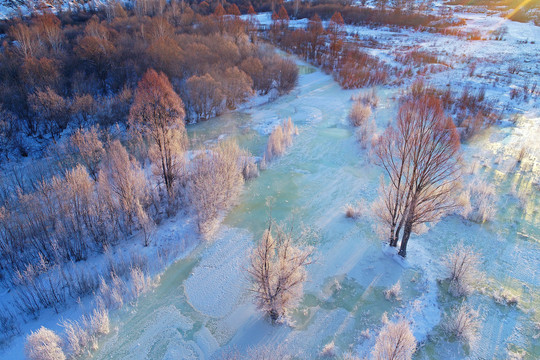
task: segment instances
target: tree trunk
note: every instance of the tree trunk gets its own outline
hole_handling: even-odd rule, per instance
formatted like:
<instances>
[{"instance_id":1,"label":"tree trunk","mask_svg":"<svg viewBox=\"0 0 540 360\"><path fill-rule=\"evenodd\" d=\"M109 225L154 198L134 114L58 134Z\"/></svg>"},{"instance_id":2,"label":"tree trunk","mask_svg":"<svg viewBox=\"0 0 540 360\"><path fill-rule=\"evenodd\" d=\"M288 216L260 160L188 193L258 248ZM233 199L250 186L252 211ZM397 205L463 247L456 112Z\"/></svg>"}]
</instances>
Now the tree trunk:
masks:
<instances>
[{"instance_id":1,"label":"tree trunk","mask_svg":"<svg viewBox=\"0 0 540 360\"><path fill-rule=\"evenodd\" d=\"M400 249L398 254L403 257L406 257L406 252L407 244L411 234L413 225L416 205L417 199L416 194L412 199L403 231L403 236L401 242Z\"/></svg>"}]
</instances>

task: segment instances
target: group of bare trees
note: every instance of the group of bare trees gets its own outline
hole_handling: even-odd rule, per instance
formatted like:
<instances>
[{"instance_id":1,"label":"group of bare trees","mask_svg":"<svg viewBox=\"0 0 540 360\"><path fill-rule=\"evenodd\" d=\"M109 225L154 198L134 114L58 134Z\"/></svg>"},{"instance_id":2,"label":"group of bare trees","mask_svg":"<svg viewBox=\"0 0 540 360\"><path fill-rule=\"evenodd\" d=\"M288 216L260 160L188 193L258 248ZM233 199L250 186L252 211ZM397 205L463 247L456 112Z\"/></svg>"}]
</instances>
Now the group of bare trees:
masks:
<instances>
[{"instance_id":1,"label":"group of bare trees","mask_svg":"<svg viewBox=\"0 0 540 360\"><path fill-rule=\"evenodd\" d=\"M290 91L295 84L298 72L295 64L278 56L257 42L254 20L246 21L240 18L238 8L207 15L198 4L189 5L175 0L171 2L148 1L138 2L134 9L127 9L117 1L91 13L82 12L37 13L31 18L16 19L5 25L8 29L0 54L0 139L8 143L6 154L24 152L26 144L7 134L18 133L37 138L46 145L43 139L57 141L63 132L98 124L103 127L132 118L129 111L137 81L151 67L168 77L185 105L185 117L194 121L216 115L227 109L234 109L256 93L264 94L274 88L280 94Z\"/></svg>"},{"instance_id":2,"label":"group of bare trees","mask_svg":"<svg viewBox=\"0 0 540 360\"><path fill-rule=\"evenodd\" d=\"M395 125L390 125L377 140L374 151L377 163L384 171L388 180L383 180L380 189L380 198L374 205L374 210L387 232L390 246L396 247L401 236L400 256L405 256L407 246L411 233L420 231L422 224L438 221L442 216L456 207L455 198L460 172L459 136L451 119L445 115L439 99L429 94L425 94L415 99L407 101L401 105Z\"/></svg>"}]
</instances>

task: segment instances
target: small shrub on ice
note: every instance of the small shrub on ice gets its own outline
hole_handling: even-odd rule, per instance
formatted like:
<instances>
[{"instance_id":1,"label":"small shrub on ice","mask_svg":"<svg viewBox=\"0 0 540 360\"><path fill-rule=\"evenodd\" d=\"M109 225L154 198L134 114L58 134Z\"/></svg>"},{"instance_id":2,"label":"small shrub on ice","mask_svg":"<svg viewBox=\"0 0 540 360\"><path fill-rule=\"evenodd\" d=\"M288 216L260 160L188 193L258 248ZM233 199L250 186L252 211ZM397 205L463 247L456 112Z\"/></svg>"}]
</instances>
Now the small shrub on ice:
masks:
<instances>
[{"instance_id":1,"label":"small shrub on ice","mask_svg":"<svg viewBox=\"0 0 540 360\"><path fill-rule=\"evenodd\" d=\"M447 314L444 322L443 327L448 334L455 337L464 344L470 346L474 344L477 338L480 325L479 313L468 305L464 303L459 307L454 309L451 314Z\"/></svg>"},{"instance_id":2,"label":"small shrub on ice","mask_svg":"<svg viewBox=\"0 0 540 360\"><path fill-rule=\"evenodd\" d=\"M61 346L61 338L53 331L42 326L40 329L27 336L25 347L25 354L28 360L65 360L66 358Z\"/></svg>"},{"instance_id":3,"label":"small shrub on ice","mask_svg":"<svg viewBox=\"0 0 540 360\"><path fill-rule=\"evenodd\" d=\"M397 360L410 360L416 349L416 341L410 329L408 321L401 320L395 323L391 322L385 325L379 334L372 352L373 359L378 360L386 360L390 359Z\"/></svg>"},{"instance_id":4,"label":"small shrub on ice","mask_svg":"<svg viewBox=\"0 0 540 360\"><path fill-rule=\"evenodd\" d=\"M466 296L473 292L475 284L482 280L482 274L479 270L479 267L482 261L480 255L475 251L473 247L463 245L463 242L454 247L447 257L443 260L447 270L448 278L450 282L449 290L453 296Z\"/></svg>"},{"instance_id":5,"label":"small shrub on ice","mask_svg":"<svg viewBox=\"0 0 540 360\"><path fill-rule=\"evenodd\" d=\"M401 300L401 295L402 293L400 281L398 280L395 284L386 290L384 292L385 298L388 300L397 300L397 301Z\"/></svg>"},{"instance_id":6,"label":"small shrub on ice","mask_svg":"<svg viewBox=\"0 0 540 360\"><path fill-rule=\"evenodd\" d=\"M320 356L323 357L329 357L327 358L335 357L336 355L336 350L335 346L334 341L331 341L331 342L325 345L322 349L320 353Z\"/></svg>"},{"instance_id":7,"label":"small shrub on ice","mask_svg":"<svg viewBox=\"0 0 540 360\"><path fill-rule=\"evenodd\" d=\"M293 136L298 134L298 129L294 125L290 118L275 128L270 135L268 142L267 147L264 158L265 158L265 161L270 161L275 158L279 156L283 155L287 148L292 145Z\"/></svg>"},{"instance_id":8,"label":"small shrub on ice","mask_svg":"<svg viewBox=\"0 0 540 360\"><path fill-rule=\"evenodd\" d=\"M501 289L501 290L494 292L493 297L496 302L500 304L514 306L518 305L519 301L519 297L518 296L513 294L509 291L505 289Z\"/></svg>"},{"instance_id":9,"label":"small shrub on ice","mask_svg":"<svg viewBox=\"0 0 540 360\"><path fill-rule=\"evenodd\" d=\"M360 202L356 202L355 204L346 204L344 209L345 213L345 216L348 218L357 219L362 216L365 212L365 204L364 204Z\"/></svg>"},{"instance_id":10,"label":"small shrub on ice","mask_svg":"<svg viewBox=\"0 0 540 360\"><path fill-rule=\"evenodd\" d=\"M349 119L353 127L358 127L364 124L368 120L372 113L371 107L360 102L355 102L353 105L349 114Z\"/></svg>"}]
</instances>

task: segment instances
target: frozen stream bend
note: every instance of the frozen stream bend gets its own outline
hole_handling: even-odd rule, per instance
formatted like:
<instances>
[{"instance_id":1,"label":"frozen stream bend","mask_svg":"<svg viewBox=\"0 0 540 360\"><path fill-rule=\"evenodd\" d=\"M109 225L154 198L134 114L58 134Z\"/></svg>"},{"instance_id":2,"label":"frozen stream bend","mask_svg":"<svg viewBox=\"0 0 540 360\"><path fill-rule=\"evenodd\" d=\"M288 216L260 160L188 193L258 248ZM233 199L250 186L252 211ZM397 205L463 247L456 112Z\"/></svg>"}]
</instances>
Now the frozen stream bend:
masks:
<instances>
[{"instance_id":1,"label":"frozen stream bend","mask_svg":"<svg viewBox=\"0 0 540 360\"><path fill-rule=\"evenodd\" d=\"M504 358L508 350L523 350L532 358L540 355L540 347L535 336L535 322L539 322L539 291L540 237L538 226L538 200L536 194L530 201L531 212L518 212L512 200L502 198L498 221L487 225L470 224L455 216L447 217L426 234L411 239L408 262L401 265L384 252L371 227L369 219L363 218L356 222L344 217L343 205L363 198L370 202L375 198L381 171L369 162L367 151L359 148L346 118L351 105L350 97L355 92L341 90L331 77L303 64L298 86L293 92L273 102L240 112L231 113L187 128L191 137L201 142L214 141L219 138L232 137L256 155L262 154L269 131L278 122L290 116L301 131L291 148L256 179L248 183L238 205L229 214L213 240L201 245L187 258L177 262L163 273L158 288L141 298L136 306L115 316L112 333L100 341L100 347L92 359L203 359L219 355L223 349L235 348L242 352L250 346L282 344L287 353L303 358L315 358L325 344L333 340L340 354L351 350L365 356L373 343L383 313L387 312L390 318L398 311L412 320L415 336L426 343L417 353L418 358L450 359L467 357L467 352L441 335L438 325L444 311L459 302L448 297L436 280L441 276L440 258L447 248L460 240L478 247L486 258L487 277L495 284L519 292L523 301L522 309L497 305L488 295L476 295L469 300L484 316L479 345L469 354L473 357ZM272 326L254 308L242 270L246 266L250 249L262 233L266 219L265 201L270 195L276 199L272 215L279 220L289 217L293 210L303 223L318 229L322 237L316 242L318 262L308 268L309 281L302 304L291 316L295 326ZM476 159L483 165L481 174L497 184L500 191L508 191L509 181L503 180L493 160L520 138L519 128L509 127L493 130L481 139L465 147L467 157ZM379 89L380 102L374 116L380 132L396 111L393 98L399 89ZM381 292L399 279L402 285L404 299L400 302L388 302ZM523 119L523 125L538 129L539 118ZM520 177L520 184L534 181L534 170ZM361 336L361 331L371 328L371 337ZM519 258L522 266L514 266Z\"/></svg>"}]
</instances>

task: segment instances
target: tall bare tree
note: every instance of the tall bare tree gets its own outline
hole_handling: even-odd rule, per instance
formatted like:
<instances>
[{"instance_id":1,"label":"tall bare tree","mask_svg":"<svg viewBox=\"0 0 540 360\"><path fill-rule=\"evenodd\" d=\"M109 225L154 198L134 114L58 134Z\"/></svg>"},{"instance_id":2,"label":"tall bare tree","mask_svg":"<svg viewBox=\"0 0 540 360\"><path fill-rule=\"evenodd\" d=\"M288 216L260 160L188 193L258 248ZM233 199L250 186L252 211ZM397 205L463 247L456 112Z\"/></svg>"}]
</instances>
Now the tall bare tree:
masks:
<instances>
[{"instance_id":1,"label":"tall bare tree","mask_svg":"<svg viewBox=\"0 0 540 360\"><path fill-rule=\"evenodd\" d=\"M402 228L403 232L399 254L405 258L407 245L411 232L423 223L436 221L456 206L453 198L457 187L460 174L459 136L452 121L445 116L439 99L430 95L424 95L419 98L407 101L400 107L396 125L387 128L376 144L375 153L378 165L382 167L390 180L382 189L381 193L384 212L379 215L390 226L390 245L396 246Z\"/></svg>"},{"instance_id":2,"label":"tall bare tree","mask_svg":"<svg viewBox=\"0 0 540 360\"><path fill-rule=\"evenodd\" d=\"M150 154L151 159L162 178L169 196L172 197L174 183L178 176L183 162L184 153L187 147L187 137L183 120L185 115L183 102L173 89L166 75L150 69L145 74L138 84L135 94L134 102L130 110L130 124L135 131L139 131L151 141Z\"/></svg>"},{"instance_id":3,"label":"tall bare tree","mask_svg":"<svg viewBox=\"0 0 540 360\"><path fill-rule=\"evenodd\" d=\"M267 314L274 323L302 298L303 286L307 276L305 266L311 263L313 250L309 247L301 248L296 245L291 231L286 231L270 219L268 227L265 231L259 244L253 251L251 258L251 263L247 271L251 277L254 285L252 291L254 292L257 306Z\"/></svg>"}]
</instances>

